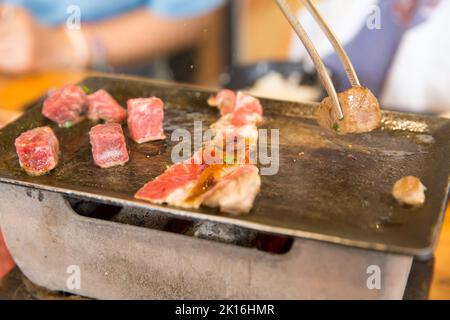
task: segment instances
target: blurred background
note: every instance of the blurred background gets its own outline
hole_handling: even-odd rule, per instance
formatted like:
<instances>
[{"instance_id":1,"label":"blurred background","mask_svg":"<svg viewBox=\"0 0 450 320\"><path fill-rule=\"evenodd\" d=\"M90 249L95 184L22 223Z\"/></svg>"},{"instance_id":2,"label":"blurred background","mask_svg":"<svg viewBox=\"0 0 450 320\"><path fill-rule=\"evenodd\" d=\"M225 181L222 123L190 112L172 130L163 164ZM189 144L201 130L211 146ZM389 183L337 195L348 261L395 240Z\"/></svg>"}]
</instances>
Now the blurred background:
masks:
<instances>
[{"instance_id":1,"label":"blurred background","mask_svg":"<svg viewBox=\"0 0 450 320\"><path fill-rule=\"evenodd\" d=\"M195 0L122 0L116 1L60 0L3 0L1 4L0 27L0 108L4 118L21 109L50 88L77 81L92 72L116 72L212 86L253 89L255 94L294 100L321 100L323 92L305 50L294 34L273 0ZM450 2L437 0L316 0L317 5L344 44L364 85L370 88L379 98L385 108L422 113L444 115L450 113L450 61L447 54L450 49L450 39L444 33L449 27ZM332 75L338 90L344 90L348 87L342 68L323 34L297 0L290 0L291 4L314 41Z\"/></svg>"},{"instance_id":2,"label":"blurred background","mask_svg":"<svg viewBox=\"0 0 450 320\"><path fill-rule=\"evenodd\" d=\"M319 101L325 95L308 56L273 0L117 0L113 1L101 0L0 0L0 126L17 117L24 108L52 88L79 81L86 76L101 72L112 72L205 85L211 87L228 87L234 89L247 89L256 95L296 101ZM402 111L445 116L450 115L450 38L446 33L450 28L450 0L316 0L318 7L335 31L347 50L363 85L369 87L379 98L384 108ZM337 88L344 91L348 86L343 71L325 38L298 0L290 0L291 4L314 41L330 72ZM447 278L443 283L431 296L437 298L450 287ZM450 262L445 256L435 266L444 269ZM441 241L450 247L450 232L445 232ZM450 229L448 220L443 228Z\"/></svg>"}]
</instances>

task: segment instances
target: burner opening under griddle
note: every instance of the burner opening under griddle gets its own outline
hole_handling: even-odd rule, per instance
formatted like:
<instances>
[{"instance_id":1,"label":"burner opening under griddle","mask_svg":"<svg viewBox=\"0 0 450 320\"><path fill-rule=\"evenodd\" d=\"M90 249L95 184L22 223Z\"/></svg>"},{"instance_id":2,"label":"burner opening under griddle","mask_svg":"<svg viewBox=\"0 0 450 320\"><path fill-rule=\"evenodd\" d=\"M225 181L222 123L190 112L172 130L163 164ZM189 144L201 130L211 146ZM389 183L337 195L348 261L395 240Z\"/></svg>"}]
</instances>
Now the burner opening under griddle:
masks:
<instances>
[{"instance_id":1,"label":"burner opening under griddle","mask_svg":"<svg viewBox=\"0 0 450 320\"><path fill-rule=\"evenodd\" d=\"M77 213L83 216L103 220L110 220L123 209L121 208L123 207L106 204L89 201L84 201L84 200L67 197L66 198L69 202L72 209Z\"/></svg>"},{"instance_id":2,"label":"burner opening under griddle","mask_svg":"<svg viewBox=\"0 0 450 320\"><path fill-rule=\"evenodd\" d=\"M162 213L138 208L127 207L123 208L118 206L90 201L73 197L65 197L74 211L81 216L108 221L164 231L211 241L215 241L250 248L254 248L258 250L273 254L284 254L289 252L295 239L289 237L262 233L245 228L226 224L204 221L200 221L175 218Z\"/></svg>"}]
</instances>

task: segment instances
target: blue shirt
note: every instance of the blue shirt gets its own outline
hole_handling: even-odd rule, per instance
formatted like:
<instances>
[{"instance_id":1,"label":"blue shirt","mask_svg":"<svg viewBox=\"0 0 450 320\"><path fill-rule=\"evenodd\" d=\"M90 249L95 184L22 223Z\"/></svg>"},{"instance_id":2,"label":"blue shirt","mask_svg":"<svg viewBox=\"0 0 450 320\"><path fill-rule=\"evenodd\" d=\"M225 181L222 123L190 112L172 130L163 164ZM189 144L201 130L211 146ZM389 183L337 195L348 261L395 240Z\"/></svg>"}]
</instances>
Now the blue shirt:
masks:
<instances>
[{"instance_id":1,"label":"blue shirt","mask_svg":"<svg viewBox=\"0 0 450 320\"><path fill-rule=\"evenodd\" d=\"M81 14L81 21L95 21L115 16L137 8L147 8L154 13L172 18L187 18L202 14L219 7L226 1L224 0L113 0L115 1L107 0L0 0L0 2L21 5L29 11L43 24L52 25L64 24L71 14L66 11L71 5L79 6Z\"/></svg>"}]
</instances>

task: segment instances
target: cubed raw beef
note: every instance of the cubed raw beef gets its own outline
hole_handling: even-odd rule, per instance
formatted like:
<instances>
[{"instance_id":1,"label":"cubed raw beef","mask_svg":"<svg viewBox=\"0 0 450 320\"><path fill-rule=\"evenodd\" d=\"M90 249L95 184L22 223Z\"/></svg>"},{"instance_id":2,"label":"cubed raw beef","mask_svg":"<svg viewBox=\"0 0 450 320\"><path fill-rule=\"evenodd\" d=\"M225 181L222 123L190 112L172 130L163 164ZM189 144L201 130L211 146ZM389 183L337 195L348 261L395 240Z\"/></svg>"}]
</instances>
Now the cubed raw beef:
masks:
<instances>
[{"instance_id":1,"label":"cubed raw beef","mask_svg":"<svg viewBox=\"0 0 450 320\"><path fill-rule=\"evenodd\" d=\"M164 104L162 100L153 96L152 98L146 98L132 99L128 101L128 127L130 131L131 137L136 143L141 143L165 139L163 127L164 113Z\"/></svg>"},{"instance_id":2,"label":"cubed raw beef","mask_svg":"<svg viewBox=\"0 0 450 320\"><path fill-rule=\"evenodd\" d=\"M16 151L19 157L20 166L29 174L34 176L38 176L46 174L57 166L59 158L59 142L52 129L48 127L39 127L22 133L15 141Z\"/></svg>"},{"instance_id":3,"label":"cubed raw beef","mask_svg":"<svg viewBox=\"0 0 450 320\"><path fill-rule=\"evenodd\" d=\"M129 157L123 132L121 125L116 123L109 123L95 126L90 131L90 142L92 146L92 150L94 161L94 163L102 168L108 168L120 165L123 165L129 161Z\"/></svg>"},{"instance_id":4,"label":"cubed raw beef","mask_svg":"<svg viewBox=\"0 0 450 320\"><path fill-rule=\"evenodd\" d=\"M87 96L88 102L88 118L95 121L99 120L103 120L107 122L121 123L126 120L126 110L120 106L118 102L106 91L102 89L92 94Z\"/></svg>"},{"instance_id":5,"label":"cubed raw beef","mask_svg":"<svg viewBox=\"0 0 450 320\"><path fill-rule=\"evenodd\" d=\"M68 85L60 89L50 92L43 105L42 114L49 119L57 123L63 127L69 127L83 120L88 107L87 98L85 93L80 87L73 85Z\"/></svg>"}]
</instances>

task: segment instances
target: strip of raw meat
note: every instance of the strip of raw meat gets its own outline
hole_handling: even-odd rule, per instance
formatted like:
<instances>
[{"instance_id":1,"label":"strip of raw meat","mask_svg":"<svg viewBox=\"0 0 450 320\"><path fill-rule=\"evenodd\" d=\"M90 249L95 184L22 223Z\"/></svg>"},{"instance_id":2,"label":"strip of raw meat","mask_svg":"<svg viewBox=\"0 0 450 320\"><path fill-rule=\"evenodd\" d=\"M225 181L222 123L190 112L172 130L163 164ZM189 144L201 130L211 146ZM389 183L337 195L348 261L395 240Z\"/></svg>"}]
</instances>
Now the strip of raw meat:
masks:
<instances>
[{"instance_id":1,"label":"strip of raw meat","mask_svg":"<svg viewBox=\"0 0 450 320\"><path fill-rule=\"evenodd\" d=\"M132 99L128 101L128 127L130 131L131 137L136 143L143 143L151 141L162 140L166 138L164 134L163 126L164 114L164 104L162 100L153 96L152 98L146 98Z\"/></svg>"},{"instance_id":2,"label":"strip of raw meat","mask_svg":"<svg viewBox=\"0 0 450 320\"><path fill-rule=\"evenodd\" d=\"M108 122L121 123L125 121L127 116L126 114L126 110L120 106L118 102L105 90L101 89L92 94L87 96L88 102L88 119L95 121L102 120Z\"/></svg>"},{"instance_id":3,"label":"strip of raw meat","mask_svg":"<svg viewBox=\"0 0 450 320\"><path fill-rule=\"evenodd\" d=\"M204 163L196 164L191 161L179 163L168 168L164 173L142 187L135 195L136 198L158 204L162 204L166 203L175 206L187 208L193 208L197 206L192 203L186 203L185 200L203 171L207 167Z\"/></svg>"},{"instance_id":4,"label":"strip of raw meat","mask_svg":"<svg viewBox=\"0 0 450 320\"><path fill-rule=\"evenodd\" d=\"M215 148L215 152L223 153L223 159L226 165L219 170L212 166L205 170L197 185L188 199L196 198L205 206L217 208L224 212L236 215L248 213L252 207L256 196L259 192L261 183L258 168L253 164L257 161L253 158L258 138L258 131L257 126L263 122L263 110L259 100L242 92L238 92L234 109L222 115L221 119L211 126L217 132L212 144ZM215 172L211 175L206 176L210 168ZM209 145L204 149L208 152Z\"/></svg>"},{"instance_id":5,"label":"strip of raw meat","mask_svg":"<svg viewBox=\"0 0 450 320\"><path fill-rule=\"evenodd\" d=\"M53 131L50 127L39 127L22 133L15 141L16 152L18 154L20 166L30 175L37 176L43 175L49 172L57 166L59 159L59 142Z\"/></svg>"},{"instance_id":6,"label":"strip of raw meat","mask_svg":"<svg viewBox=\"0 0 450 320\"><path fill-rule=\"evenodd\" d=\"M211 127L216 130L222 130L231 126L235 126L238 127L248 125L253 125L257 126L261 124L263 119L263 110L259 100L249 95L247 95L242 92L238 92L237 94L235 107L232 111L225 114L215 123Z\"/></svg>"},{"instance_id":7,"label":"strip of raw meat","mask_svg":"<svg viewBox=\"0 0 450 320\"><path fill-rule=\"evenodd\" d=\"M213 107L218 107L220 110L222 116L233 112L236 104L236 95L233 91L226 89L225 89L221 91L215 96L213 96L208 99L208 104Z\"/></svg>"},{"instance_id":8,"label":"strip of raw meat","mask_svg":"<svg viewBox=\"0 0 450 320\"><path fill-rule=\"evenodd\" d=\"M188 208L197 208L202 204L210 207L219 208L223 212L234 214L244 214L250 211L255 198L259 191L261 182L258 168L251 164L251 152L257 144L258 132L256 125L262 121L262 108L258 100L242 93L238 93L237 103L231 108L232 102L222 102L231 96L230 92L224 91L216 97L210 99L209 104L218 106L224 115L215 126L215 138L210 141L187 162L176 164L169 168L163 174L147 184L136 193L135 198L159 204L168 204L179 207ZM236 121L236 125L231 123Z\"/></svg>"},{"instance_id":9,"label":"strip of raw meat","mask_svg":"<svg viewBox=\"0 0 450 320\"><path fill-rule=\"evenodd\" d=\"M237 97L236 106L231 120L231 124L235 126L241 126L251 124L259 125L262 121L263 114L263 110L259 100L254 97L247 95L242 92L238 92Z\"/></svg>"},{"instance_id":10,"label":"strip of raw meat","mask_svg":"<svg viewBox=\"0 0 450 320\"><path fill-rule=\"evenodd\" d=\"M73 85L68 85L63 88L51 91L45 101L44 101L42 113L44 116L60 125L62 127L70 127L83 120L88 108L87 98L85 93L80 87Z\"/></svg>"},{"instance_id":11,"label":"strip of raw meat","mask_svg":"<svg viewBox=\"0 0 450 320\"><path fill-rule=\"evenodd\" d=\"M129 161L129 155L126 146L126 142L121 125L116 123L109 123L95 126L90 131L90 142L92 146L92 151L94 163L102 168L108 168L120 165L123 165Z\"/></svg>"}]
</instances>

